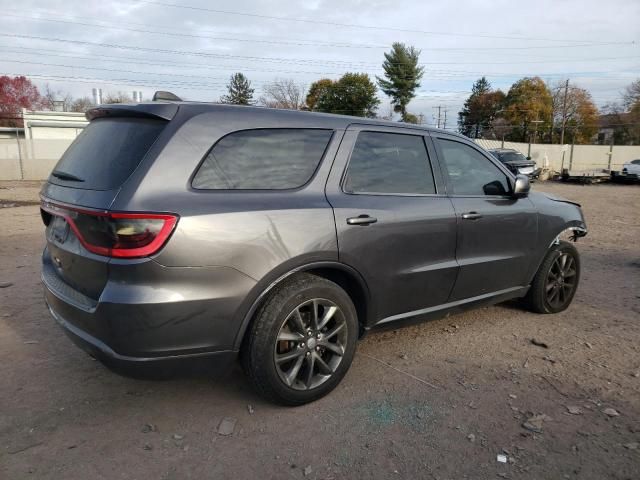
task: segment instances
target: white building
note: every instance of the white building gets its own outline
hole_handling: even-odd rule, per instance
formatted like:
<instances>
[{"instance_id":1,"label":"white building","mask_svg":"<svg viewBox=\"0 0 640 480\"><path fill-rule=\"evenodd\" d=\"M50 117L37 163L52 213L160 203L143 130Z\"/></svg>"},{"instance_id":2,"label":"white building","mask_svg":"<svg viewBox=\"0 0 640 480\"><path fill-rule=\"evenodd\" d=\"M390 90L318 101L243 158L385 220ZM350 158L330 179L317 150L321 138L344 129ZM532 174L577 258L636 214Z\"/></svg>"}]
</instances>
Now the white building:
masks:
<instances>
[{"instance_id":1,"label":"white building","mask_svg":"<svg viewBox=\"0 0 640 480\"><path fill-rule=\"evenodd\" d=\"M40 111L29 111L23 108L24 132L25 138L37 140L41 139L72 140L79 134L88 123L85 117L84 113L68 112Z\"/></svg>"}]
</instances>

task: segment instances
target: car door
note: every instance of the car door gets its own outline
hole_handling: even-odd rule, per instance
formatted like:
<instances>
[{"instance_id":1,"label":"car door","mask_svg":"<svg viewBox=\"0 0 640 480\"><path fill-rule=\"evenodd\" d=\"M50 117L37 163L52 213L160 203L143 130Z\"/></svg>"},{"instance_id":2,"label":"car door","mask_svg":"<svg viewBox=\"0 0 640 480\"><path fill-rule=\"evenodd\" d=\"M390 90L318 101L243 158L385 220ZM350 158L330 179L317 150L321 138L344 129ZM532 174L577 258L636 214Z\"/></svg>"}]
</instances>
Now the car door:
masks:
<instances>
[{"instance_id":1,"label":"car door","mask_svg":"<svg viewBox=\"0 0 640 480\"><path fill-rule=\"evenodd\" d=\"M530 272L537 240L537 213L533 204L528 198L514 198L511 194L514 178L505 167L474 144L459 137L440 133L432 135L449 195L456 213L458 228L456 256L460 269L449 302L495 293L528 285Z\"/></svg>"},{"instance_id":2,"label":"car door","mask_svg":"<svg viewBox=\"0 0 640 480\"><path fill-rule=\"evenodd\" d=\"M327 197L334 210L340 260L358 270L364 277L370 289L374 312L370 312L369 319L372 323L414 316L421 309L445 303L450 294L457 272L455 256L456 232L456 219L451 200L445 194L443 181L437 165L431 164L435 154L425 140L425 131L417 129L355 125L347 129L333 166L326 188Z\"/></svg>"}]
</instances>

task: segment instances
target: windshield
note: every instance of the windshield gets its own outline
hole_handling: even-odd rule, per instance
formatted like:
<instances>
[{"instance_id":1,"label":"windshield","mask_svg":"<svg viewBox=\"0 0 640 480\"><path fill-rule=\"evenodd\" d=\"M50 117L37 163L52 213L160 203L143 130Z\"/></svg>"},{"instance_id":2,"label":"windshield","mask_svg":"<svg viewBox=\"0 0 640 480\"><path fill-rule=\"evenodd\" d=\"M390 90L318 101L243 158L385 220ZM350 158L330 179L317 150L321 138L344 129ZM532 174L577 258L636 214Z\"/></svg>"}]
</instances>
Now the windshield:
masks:
<instances>
[{"instance_id":1,"label":"windshield","mask_svg":"<svg viewBox=\"0 0 640 480\"><path fill-rule=\"evenodd\" d=\"M528 161L527 157L522 154L523 153L517 152L495 152L494 154L497 158L503 162L515 162Z\"/></svg>"}]
</instances>

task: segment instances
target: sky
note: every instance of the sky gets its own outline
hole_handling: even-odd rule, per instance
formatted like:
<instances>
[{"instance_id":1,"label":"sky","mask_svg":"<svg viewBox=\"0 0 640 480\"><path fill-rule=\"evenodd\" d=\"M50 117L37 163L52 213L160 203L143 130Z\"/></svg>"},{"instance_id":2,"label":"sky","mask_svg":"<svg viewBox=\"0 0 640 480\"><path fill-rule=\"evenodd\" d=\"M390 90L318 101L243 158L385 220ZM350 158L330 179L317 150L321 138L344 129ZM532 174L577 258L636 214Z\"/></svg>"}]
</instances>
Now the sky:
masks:
<instances>
[{"instance_id":1,"label":"sky","mask_svg":"<svg viewBox=\"0 0 640 480\"><path fill-rule=\"evenodd\" d=\"M640 77L640 0L538 0L534 2L458 0L454 1L404 0L313 0L304 2L243 0L59 0L11 2L0 0L0 74L27 75L42 89L47 82L52 89L70 93L75 97L90 96L94 86L106 92L143 92L143 98L149 100L155 90L168 90L187 100L218 101L232 72L243 72L251 81L259 98L265 85L277 78L290 78L304 87L319 78L337 79L346 72L364 72L373 77L382 74L383 55L395 41L418 47L425 74L408 111L422 116L426 124L436 124L439 105L441 127L446 110L448 128L454 128L458 113L475 80L484 75L494 87L507 91L513 82L525 76L539 76L553 85L568 78L573 86L589 89L598 107L619 100L624 87ZM379 115L389 115L389 99L380 92Z\"/></svg>"}]
</instances>

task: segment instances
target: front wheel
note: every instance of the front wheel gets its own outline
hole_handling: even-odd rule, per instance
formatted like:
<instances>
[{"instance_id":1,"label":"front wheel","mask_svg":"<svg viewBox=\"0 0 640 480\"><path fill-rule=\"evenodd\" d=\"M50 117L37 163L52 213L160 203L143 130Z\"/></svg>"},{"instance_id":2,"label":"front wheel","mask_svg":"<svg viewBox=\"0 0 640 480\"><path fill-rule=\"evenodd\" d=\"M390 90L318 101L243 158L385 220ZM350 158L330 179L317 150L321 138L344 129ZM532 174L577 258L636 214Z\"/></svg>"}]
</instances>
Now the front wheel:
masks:
<instances>
[{"instance_id":1,"label":"front wheel","mask_svg":"<svg viewBox=\"0 0 640 480\"><path fill-rule=\"evenodd\" d=\"M569 306L576 292L580 277L580 259L577 249L570 242L561 241L549 250L538 270L525 300L529 308L535 312L545 314L562 312Z\"/></svg>"},{"instance_id":2,"label":"front wheel","mask_svg":"<svg viewBox=\"0 0 640 480\"><path fill-rule=\"evenodd\" d=\"M358 324L356 310L348 294L335 283L314 275L304 273L296 275L275 290L257 313L243 346L242 360L245 373L261 395L277 403L288 405L299 405L316 400L333 390L345 375L353 359L358 333Z\"/></svg>"}]
</instances>

